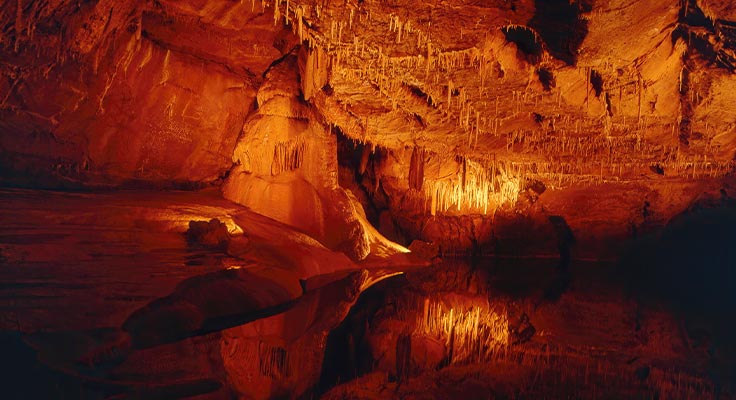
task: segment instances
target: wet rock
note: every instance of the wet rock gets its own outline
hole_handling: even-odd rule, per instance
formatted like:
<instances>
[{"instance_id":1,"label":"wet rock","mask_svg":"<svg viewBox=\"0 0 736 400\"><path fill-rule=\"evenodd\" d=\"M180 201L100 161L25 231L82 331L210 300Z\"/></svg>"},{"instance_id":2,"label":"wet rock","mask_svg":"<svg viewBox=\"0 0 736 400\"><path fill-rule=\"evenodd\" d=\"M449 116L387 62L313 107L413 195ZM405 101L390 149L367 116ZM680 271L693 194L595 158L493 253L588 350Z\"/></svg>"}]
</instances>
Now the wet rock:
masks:
<instances>
[{"instance_id":1,"label":"wet rock","mask_svg":"<svg viewBox=\"0 0 736 400\"><path fill-rule=\"evenodd\" d=\"M214 218L208 222L204 221L189 221L189 228L186 233L187 241L190 245L216 249L225 249L227 246L230 239L227 226L218 219Z\"/></svg>"},{"instance_id":2,"label":"wet rock","mask_svg":"<svg viewBox=\"0 0 736 400\"><path fill-rule=\"evenodd\" d=\"M423 371L433 370L438 367L445 356L445 345L441 341L429 336L421 334L414 334L411 339L411 354L412 372L417 373Z\"/></svg>"},{"instance_id":3,"label":"wet rock","mask_svg":"<svg viewBox=\"0 0 736 400\"><path fill-rule=\"evenodd\" d=\"M342 252L352 260L361 260L367 257L370 252L370 243L360 222L356 220L353 220L346 223L342 230L344 233L346 239L335 246L334 245L335 250Z\"/></svg>"},{"instance_id":4,"label":"wet rock","mask_svg":"<svg viewBox=\"0 0 736 400\"><path fill-rule=\"evenodd\" d=\"M415 240L410 244L409 249L412 253L421 258L429 260L434 260L440 256L440 250L439 245L431 242L426 242L419 240Z\"/></svg>"},{"instance_id":5,"label":"wet rock","mask_svg":"<svg viewBox=\"0 0 736 400\"><path fill-rule=\"evenodd\" d=\"M509 324L509 332L512 345L516 345L528 342L533 337L536 332L536 328L531 324L528 317L526 313L523 313L515 324Z\"/></svg>"}]
</instances>

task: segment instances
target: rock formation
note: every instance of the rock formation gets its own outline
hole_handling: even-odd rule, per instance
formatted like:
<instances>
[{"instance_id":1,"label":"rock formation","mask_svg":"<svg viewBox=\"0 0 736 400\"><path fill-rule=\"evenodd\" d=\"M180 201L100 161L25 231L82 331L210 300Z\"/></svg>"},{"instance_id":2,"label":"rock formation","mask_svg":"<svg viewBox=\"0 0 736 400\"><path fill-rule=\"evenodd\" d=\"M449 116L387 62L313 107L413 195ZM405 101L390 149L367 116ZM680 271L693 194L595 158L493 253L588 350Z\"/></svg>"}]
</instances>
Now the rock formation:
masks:
<instances>
[{"instance_id":1,"label":"rock formation","mask_svg":"<svg viewBox=\"0 0 736 400\"><path fill-rule=\"evenodd\" d=\"M416 377L438 384L436 396L465 396L490 390L481 370L457 387L441 386L462 365L512 359L532 347L538 360L559 342L534 342L549 332L570 333L539 313L545 309L559 323L560 308L582 304L580 329L591 329L602 341L572 341L585 356L602 343L627 356L633 355L615 334L635 325L639 336L656 339L653 323L669 334L680 328L666 317L641 317L639 307L576 293L575 261L622 259L621 276L650 283L666 264L677 267L662 297L684 288L700 259L704 275L723 278L711 300L729 304L730 254L717 239L731 237L727 226L736 193L736 2L725 0L434 0L428 1L388 0L129 0L7 0L0 4L0 183L1 187L0 262L11 294L0 299L14 315L0 321L0 328L29 337L0 336L42 362L49 380L93 382L105 396L159 397L208 393L246 398L340 396L362 383L379 393L390 383L407 397L422 387ZM476 270L432 269L431 277L411 269L457 255L471 255L474 265L483 259L561 259L542 294L516 293L490 300L493 279ZM76 287L95 289L85 278L103 280L95 293L111 312L87 308L61 325L49 311L18 312L17 294L46 307L59 306L35 291L37 280L61 299ZM131 376L143 365L176 383L128 388L114 378ZM199 351L187 370L151 360L184 348ZM670 374L653 365L633 365L638 381L668 382ZM126 262L151 280L135 290L122 286ZM610 333L586 316L615 313ZM363 375L367 377L328 393L338 381ZM587 365L575 360L575 376L588 378ZM699 240L688 240L689 229L704 229ZM329 359L336 349L350 349L345 358ZM634 297L643 292L638 281L628 288ZM57 392L39 392L39 397L64 397ZM680 359L667 352L661 364ZM375 283L404 272L384 286ZM641 343L646 356L657 352Z\"/></svg>"}]
</instances>

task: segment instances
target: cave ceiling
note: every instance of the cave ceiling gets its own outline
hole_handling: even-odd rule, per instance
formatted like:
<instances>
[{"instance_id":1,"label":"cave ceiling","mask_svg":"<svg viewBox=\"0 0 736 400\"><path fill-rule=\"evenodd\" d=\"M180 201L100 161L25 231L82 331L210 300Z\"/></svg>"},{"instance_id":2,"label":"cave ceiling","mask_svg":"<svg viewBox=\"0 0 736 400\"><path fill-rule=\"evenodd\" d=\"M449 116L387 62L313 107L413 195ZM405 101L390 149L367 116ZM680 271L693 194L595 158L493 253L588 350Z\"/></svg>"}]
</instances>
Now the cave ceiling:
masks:
<instances>
[{"instance_id":1,"label":"cave ceiling","mask_svg":"<svg viewBox=\"0 0 736 400\"><path fill-rule=\"evenodd\" d=\"M258 106L255 96L269 69L289 53L299 53L302 98L318 111L323 121L357 142L390 149L419 148L426 159L462 158L463 168L500 169L505 176L541 179L551 188L574 183L725 176L732 170L736 140L736 6L727 1L710 0L602 1L347 1L89 1L85 2L20 0L4 2L0 9L0 138L6 169L33 169L29 158L46 163L45 169L68 176L74 173L126 179L214 182L230 170L232 151L246 118Z\"/></svg>"}]
</instances>

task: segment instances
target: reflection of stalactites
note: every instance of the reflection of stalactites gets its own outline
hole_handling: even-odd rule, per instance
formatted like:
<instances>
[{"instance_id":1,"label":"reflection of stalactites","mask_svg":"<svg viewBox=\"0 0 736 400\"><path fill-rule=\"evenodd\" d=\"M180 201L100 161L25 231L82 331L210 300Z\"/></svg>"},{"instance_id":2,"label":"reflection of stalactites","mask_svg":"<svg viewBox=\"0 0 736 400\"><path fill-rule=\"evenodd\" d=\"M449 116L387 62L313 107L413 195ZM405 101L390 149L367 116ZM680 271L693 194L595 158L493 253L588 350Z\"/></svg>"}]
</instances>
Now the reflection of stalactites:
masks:
<instances>
[{"instance_id":1,"label":"reflection of stalactites","mask_svg":"<svg viewBox=\"0 0 736 400\"><path fill-rule=\"evenodd\" d=\"M274 147L274 154L271 166L271 172L272 176L276 176L282 172L294 170L300 168L303 162L304 155L306 148L306 143L302 140L292 140L290 141L277 143Z\"/></svg>"},{"instance_id":2,"label":"reflection of stalactites","mask_svg":"<svg viewBox=\"0 0 736 400\"><path fill-rule=\"evenodd\" d=\"M447 348L452 350L453 355L447 362L457 364L476 361L489 360L499 356L510 344L508 315L506 309L499 312L493 309L487 304L448 304L443 301L433 300L426 298L423 301L423 313L411 312L411 316L416 319L414 323L415 331L437 338L444 342Z\"/></svg>"},{"instance_id":3,"label":"reflection of stalactites","mask_svg":"<svg viewBox=\"0 0 736 400\"><path fill-rule=\"evenodd\" d=\"M274 346L260 341L258 350L259 368L262 375L280 380L290 376L289 365L289 358L286 349L278 346Z\"/></svg>"},{"instance_id":4,"label":"reflection of stalactites","mask_svg":"<svg viewBox=\"0 0 736 400\"><path fill-rule=\"evenodd\" d=\"M414 147L411 158L409 174L409 187L416 190L421 190L423 185L424 179L425 152L423 148Z\"/></svg>"}]
</instances>

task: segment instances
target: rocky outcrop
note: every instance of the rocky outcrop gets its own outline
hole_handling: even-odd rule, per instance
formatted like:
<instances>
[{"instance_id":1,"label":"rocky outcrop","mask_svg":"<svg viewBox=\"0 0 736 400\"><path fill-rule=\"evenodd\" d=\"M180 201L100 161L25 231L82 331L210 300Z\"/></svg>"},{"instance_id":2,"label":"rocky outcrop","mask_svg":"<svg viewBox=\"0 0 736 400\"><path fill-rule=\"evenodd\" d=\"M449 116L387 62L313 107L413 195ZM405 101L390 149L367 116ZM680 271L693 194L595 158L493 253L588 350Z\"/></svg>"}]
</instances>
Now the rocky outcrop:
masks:
<instances>
[{"instance_id":1,"label":"rocky outcrop","mask_svg":"<svg viewBox=\"0 0 736 400\"><path fill-rule=\"evenodd\" d=\"M349 192L338 185L336 138L332 133L330 125L323 123L320 115L304 99L306 75L298 75L300 58L325 57L317 55L300 55L309 53L305 46L297 50L300 56L289 55L269 69L263 85L257 94L258 108L247 120L233 156L234 167L223 187L224 196L257 212L298 228L331 249L343 252L354 260L366 259L374 244L386 242L369 224L360 205ZM325 61L307 61L311 69L325 66ZM308 69L305 73L321 74Z\"/></svg>"},{"instance_id":2,"label":"rocky outcrop","mask_svg":"<svg viewBox=\"0 0 736 400\"><path fill-rule=\"evenodd\" d=\"M29 186L130 185L152 184L161 187L194 187L217 182L231 167L231 154L245 117L251 109L262 72L281 54L274 44L280 41L270 15L243 3L211 2L204 6L194 2L125 2L101 1L80 3L67 1L39 2L4 2L0 9L0 19L10 22L1 27L0 56L4 61L0 67L0 141L2 182Z\"/></svg>"}]
</instances>

